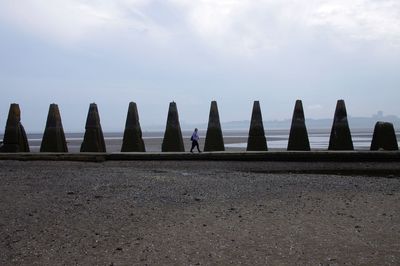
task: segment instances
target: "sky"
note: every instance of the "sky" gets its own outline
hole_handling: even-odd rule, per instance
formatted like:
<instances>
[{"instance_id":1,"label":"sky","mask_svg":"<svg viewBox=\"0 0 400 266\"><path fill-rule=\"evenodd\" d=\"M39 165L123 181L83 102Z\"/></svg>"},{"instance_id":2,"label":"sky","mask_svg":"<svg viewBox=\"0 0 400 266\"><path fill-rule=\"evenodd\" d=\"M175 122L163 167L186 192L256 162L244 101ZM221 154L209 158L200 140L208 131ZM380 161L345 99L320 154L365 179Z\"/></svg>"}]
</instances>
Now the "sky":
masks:
<instances>
[{"instance_id":1,"label":"sky","mask_svg":"<svg viewBox=\"0 0 400 266\"><path fill-rule=\"evenodd\" d=\"M370 116L380 110L387 114L400 116L400 1L392 0L203 0L0 0L0 131L4 129L10 103L19 103L22 114L22 122L27 132L43 132L50 103L59 105L65 132L83 131L89 105L92 101L98 104L103 131L123 130L129 101L137 102L142 129L154 125L165 125L169 102L175 101L178 107L181 123L207 123L211 100L217 100L221 121L249 120L254 99L260 101L264 120L277 120L291 118L296 99L302 99L306 118L332 118L338 98L346 101L348 114L352 116Z\"/></svg>"}]
</instances>

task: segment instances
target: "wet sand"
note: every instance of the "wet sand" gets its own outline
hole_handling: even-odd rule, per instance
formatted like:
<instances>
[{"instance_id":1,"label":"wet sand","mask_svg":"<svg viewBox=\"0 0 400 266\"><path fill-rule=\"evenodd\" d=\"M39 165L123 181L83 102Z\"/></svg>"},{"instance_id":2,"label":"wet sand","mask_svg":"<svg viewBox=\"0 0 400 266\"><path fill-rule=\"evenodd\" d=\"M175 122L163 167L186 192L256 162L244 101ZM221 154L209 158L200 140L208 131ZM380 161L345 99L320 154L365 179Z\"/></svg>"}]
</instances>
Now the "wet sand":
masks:
<instances>
[{"instance_id":1,"label":"wet sand","mask_svg":"<svg viewBox=\"0 0 400 266\"><path fill-rule=\"evenodd\" d=\"M144 141L147 152L160 152L163 138L159 137L155 137L153 138L145 138ZM122 138L118 138L116 139L105 139L106 146L107 152L120 152L122 144ZM80 146L83 140L79 139L80 140L72 140L68 141L67 145L68 145L69 152L73 153L80 152ZM247 138L241 137L225 137L224 142L226 144L242 143L247 142ZM40 152L40 146L41 140L36 140L34 141L30 141L31 152ZM190 151L191 146L191 142L189 137L184 139L185 151ZM247 148L235 147L226 147L226 151L245 151ZM204 151L204 140L201 140L199 145L201 150Z\"/></svg>"},{"instance_id":2,"label":"wet sand","mask_svg":"<svg viewBox=\"0 0 400 266\"><path fill-rule=\"evenodd\" d=\"M0 161L0 264L5 265L236 265L341 265L345 264L400 265L400 166L396 163L341 164L335 163L209 162L168 161L82 163L76 162L32 162ZM333 174L340 168L350 168L355 170L376 169L389 169L399 174L367 176L363 174L347 176ZM289 173L291 169L304 169L294 174Z\"/></svg>"},{"instance_id":3,"label":"wet sand","mask_svg":"<svg viewBox=\"0 0 400 266\"><path fill-rule=\"evenodd\" d=\"M223 132L226 151L245 151L247 146L248 134L248 130L228 130ZM268 148L271 150L286 150L289 134L289 130L279 130L275 129L266 131ZM327 150L329 141L330 129L310 129L309 134L310 142L312 150ZM372 137L372 129L358 129L352 131L352 136L354 144L356 150L369 150ZM150 152L160 152L164 133L160 131L155 132L144 132L143 134L146 150ZM105 141L108 152L117 152L121 151L123 132L104 132ZM79 152L81 144L83 140L83 132L79 133L66 133L69 151L74 153ZM28 134L30 147L32 152L39 152L42 138L42 134ZM190 150L191 144L190 137L193 131L182 131L186 151ZM200 129L200 147L203 151L206 132ZM397 136L400 141L400 133L397 131ZM0 133L0 140L2 136Z\"/></svg>"}]
</instances>

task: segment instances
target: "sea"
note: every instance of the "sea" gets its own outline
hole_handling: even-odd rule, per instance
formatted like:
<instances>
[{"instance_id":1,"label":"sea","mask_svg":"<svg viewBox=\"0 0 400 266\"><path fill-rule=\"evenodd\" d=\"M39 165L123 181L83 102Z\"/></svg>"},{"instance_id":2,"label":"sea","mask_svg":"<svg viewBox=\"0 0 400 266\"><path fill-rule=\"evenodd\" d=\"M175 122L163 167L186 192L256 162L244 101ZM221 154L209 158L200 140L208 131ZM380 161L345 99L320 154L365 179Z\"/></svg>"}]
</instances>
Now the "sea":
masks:
<instances>
[{"instance_id":1,"label":"sea","mask_svg":"<svg viewBox=\"0 0 400 266\"><path fill-rule=\"evenodd\" d=\"M247 146L248 130L223 130L224 142L226 151L245 151ZM266 131L267 145L269 150L286 150L288 142L289 133L289 129L272 129ZM309 139L312 150L327 150L329 145L330 129L308 129ZM371 144L373 129L352 129L352 137L355 150L369 150ZM160 152L164 133L163 131L143 131L143 138L147 152ZM123 132L104 132L104 136L106 145L107 152L120 152L123 136ZM84 132L74 133L69 132L65 133L69 152L79 152L81 144L83 140ZM31 152L39 152L42 138L42 133L27 133ZM182 133L186 151L190 150L190 138L192 131L183 130ZM200 148L203 149L206 131L200 129ZM400 140L400 131L396 131L397 140ZM0 139L4 138L0 133Z\"/></svg>"}]
</instances>

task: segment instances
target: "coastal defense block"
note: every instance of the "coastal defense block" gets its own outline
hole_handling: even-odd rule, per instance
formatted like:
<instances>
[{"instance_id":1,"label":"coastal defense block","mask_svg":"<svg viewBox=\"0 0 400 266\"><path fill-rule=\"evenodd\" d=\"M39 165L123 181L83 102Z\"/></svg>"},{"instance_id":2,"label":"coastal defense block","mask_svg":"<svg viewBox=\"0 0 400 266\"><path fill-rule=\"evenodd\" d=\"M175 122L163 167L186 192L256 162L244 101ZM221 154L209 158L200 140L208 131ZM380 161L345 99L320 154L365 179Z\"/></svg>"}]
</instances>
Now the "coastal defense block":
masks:
<instances>
[{"instance_id":1,"label":"coastal defense block","mask_svg":"<svg viewBox=\"0 0 400 266\"><path fill-rule=\"evenodd\" d=\"M397 140L393 124L392 123L384 122L377 122L374 131L370 149L371 151L382 150L387 150L392 151L397 150L399 149Z\"/></svg>"},{"instance_id":2,"label":"coastal defense block","mask_svg":"<svg viewBox=\"0 0 400 266\"><path fill-rule=\"evenodd\" d=\"M145 147L144 142L142 138L142 132L139 121L139 117L136 103L130 101L129 105L126 122L123 138L123 142L121 152L145 152Z\"/></svg>"},{"instance_id":3,"label":"coastal defense block","mask_svg":"<svg viewBox=\"0 0 400 266\"><path fill-rule=\"evenodd\" d=\"M85 129L85 133L84 138L80 151L83 152L106 152L106 148L102 128L100 123L100 119L97 106L95 103L91 103L89 109Z\"/></svg>"},{"instance_id":4,"label":"coastal defense block","mask_svg":"<svg viewBox=\"0 0 400 266\"><path fill-rule=\"evenodd\" d=\"M304 112L302 102L301 100L297 100L295 104L290 132L287 150L290 151L310 151L310 146L307 129L306 127L305 120Z\"/></svg>"},{"instance_id":5,"label":"coastal defense block","mask_svg":"<svg viewBox=\"0 0 400 266\"><path fill-rule=\"evenodd\" d=\"M333 124L330 137L329 146L328 150L354 150L353 143L349 126L347 117L347 113L345 104L344 100L338 100L335 113Z\"/></svg>"},{"instance_id":6,"label":"coastal defense block","mask_svg":"<svg viewBox=\"0 0 400 266\"><path fill-rule=\"evenodd\" d=\"M261 110L259 101L254 101L250 126L247 147L247 151L268 151L263 123Z\"/></svg>"},{"instance_id":7,"label":"coastal defense block","mask_svg":"<svg viewBox=\"0 0 400 266\"><path fill-rule=\"evenodd\" d=\"M20 121L21 119L21 114L20 109L18 104L13 103L10 106L8 117L7 121L4 135L3 144L0 148L0 152L28 152L30 151L26 133Z\"/></svg>"},{"instance_id":8,"label":"coastal defense block","mask_svg":"<svg viewBox=\"0 0 400 266\"><path fill-rule=\"evenodd\" d=\"M46 126L41 143L40 152L68 152L66 140L63 128L60 114L59 109L57 104L50 104L49 110L47 119Z\"/></svg>"},{"instance_id":9,"label":"coastal defense block","mask_svg":"<svg viewBox=\"0 0 400 266\"><path fill-rule=\"evenodd\" d=\"M220 121L218 109L216 101L212 101L210 109L208 125L205 142L204 151L224 151L225 149L224 143Z\"/></svg>"},{"instance_id":10,"label":"coastal defense block","mask_svg":"<svg viewBox=\"0 0 400 266\"><path fill-rule=\"evenodd\" d=\"M175 102L171 102L169 106L166 128L164 135L164 138L162 144L162 152L184 152L184 144L180 125L179 121L179 117L176 103Z\"/></svg>"}]
</instances>

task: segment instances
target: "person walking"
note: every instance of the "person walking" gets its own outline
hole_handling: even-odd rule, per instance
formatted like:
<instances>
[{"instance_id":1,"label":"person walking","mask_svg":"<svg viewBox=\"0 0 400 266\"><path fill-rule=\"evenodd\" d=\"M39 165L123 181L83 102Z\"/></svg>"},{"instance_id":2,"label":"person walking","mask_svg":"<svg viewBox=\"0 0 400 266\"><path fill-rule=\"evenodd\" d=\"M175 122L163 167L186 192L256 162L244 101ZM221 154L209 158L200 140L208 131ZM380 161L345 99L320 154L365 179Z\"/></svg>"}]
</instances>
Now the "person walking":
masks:
<instances>
[{"instance_id":1,"label":"person walking","mask_svg":"<svg viewBox=\"0 0 400 266\"><path fill-rule=\"evenodd\" d=\"M199 148L199 144L198 142L199 140L198 130L196 127L191 137L192 145L190 152L193 153L193 150L196 146L198 151L200 154L201 152Z\"/></svg>"}]
</instances>

